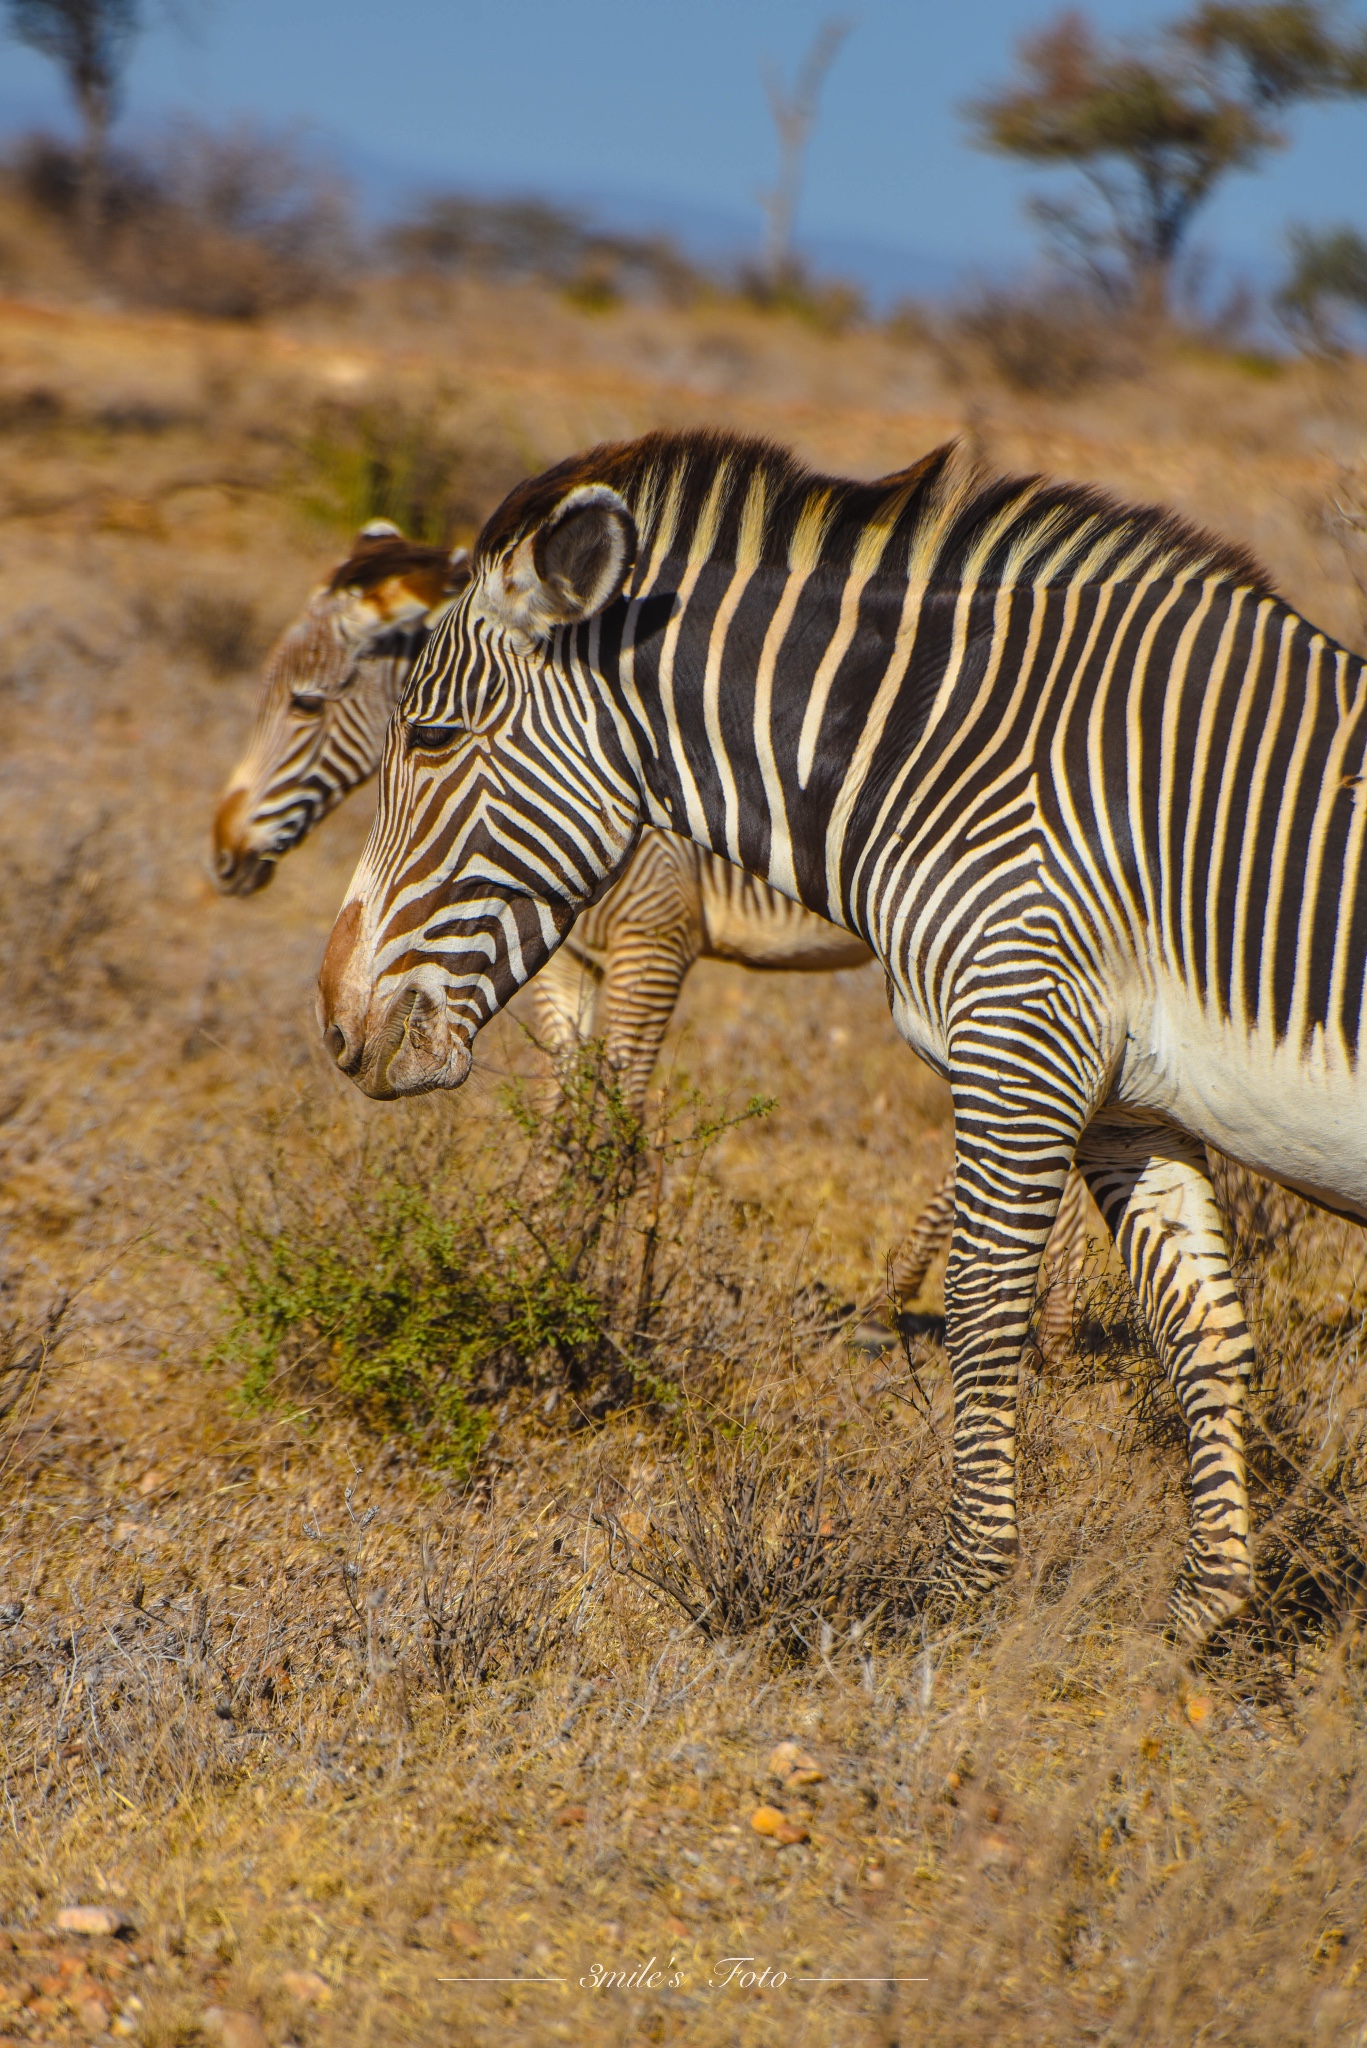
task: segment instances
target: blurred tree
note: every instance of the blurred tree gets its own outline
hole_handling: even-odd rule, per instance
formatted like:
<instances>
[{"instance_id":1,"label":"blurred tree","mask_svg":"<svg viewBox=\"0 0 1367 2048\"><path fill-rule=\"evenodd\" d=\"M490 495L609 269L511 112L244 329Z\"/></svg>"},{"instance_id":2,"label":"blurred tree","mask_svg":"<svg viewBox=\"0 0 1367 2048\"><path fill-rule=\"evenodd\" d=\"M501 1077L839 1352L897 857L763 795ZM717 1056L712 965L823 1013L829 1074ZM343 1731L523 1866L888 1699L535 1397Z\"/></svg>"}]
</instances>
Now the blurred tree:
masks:
<instances>
[{"instance_id":1,"label":"blurred tree","mask_svg":"<svg viewBox=\"0 0 1367 2048\"><path fill-rule=\"evenodd\" d=\"M1145 43L1105 45L1083 13L1070 10L1020 45L1015 78L966 109L978 147L1040 165L1079 171L1087 189L1079 199L1036 199L1030 208L1056 248L1112 297L1158 313L1168 310L1175 264L1195 217L1225 175L1254 165L1289 139L1275 116L1298 103L1367 96L1367 30L1345 21L1341 0L1204 0Z\"/></svg>"},{"instance_id":2,"label":"blurred tree","mask_svg":"<svg viewBox=\"0 0 1367 2048\"><path fill-rule=\"evenodd\" d=\"M630 296L648 295L682 303L698 288L698 273L668 236L643 237L609 232L573 211L536 198L486 199L458 193L435 193L386 232L385 244L405 267L515 279L537 279L556 286L585 307L604 307Z\"/></svg>"},{"instance_id":3,"label":"blurred tree","mask_svg":"<svg viewBox=\"0 0 1367 2048\"><path fill-rule=\"evenodd\" d=\"M1367 239L1349 226L1320 230L1293 228L1289 236L1292 258L1291 272L1274 299L1277 311L1299 345L1316 355L1331 356L1345 354L1349 344L1347 326L1354 321L1361 334L1367 324Z\"/></svg>"},{"instance_id":4,"label":"blurred tree","mask_svg":"<svg viewBox=\"0 0 1367 2048\"><path fill-rule=\"evenodd\" d=\"M851 20L831 17L822 24L791 88L785 87L776 69L767 66L763 80L778 138L780 165L773 190L759 195L767 222L764 273L771 290L779 294L798 274L793 245L794 224L806 151L815 125L821 89L837 54L855 25Z\"/></svg>"},{"instance_id":5,"label":"blurred tree","mask_svg":"<svg viewBox=\"0 0 1367 2048\"><path fill-rule=\"evenodd\" d=\"M141 21L141 0L4 0L10 31L14 38L53 60L62 71L80 115L83 133L83 153L80 225L86 253L94 255L103 218L109 128L116 108L118 91Z\"/></svg>"}]
</instances>

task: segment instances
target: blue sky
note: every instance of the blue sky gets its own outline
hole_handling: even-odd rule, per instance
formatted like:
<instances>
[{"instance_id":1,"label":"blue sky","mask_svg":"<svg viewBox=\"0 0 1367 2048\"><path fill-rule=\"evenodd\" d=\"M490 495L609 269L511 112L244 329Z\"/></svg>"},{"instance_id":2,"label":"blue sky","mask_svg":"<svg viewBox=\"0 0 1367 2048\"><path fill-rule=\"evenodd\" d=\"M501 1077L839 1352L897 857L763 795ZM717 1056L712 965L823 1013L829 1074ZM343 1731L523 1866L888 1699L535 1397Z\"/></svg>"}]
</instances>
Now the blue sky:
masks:
<instances>
[{"instance_id":1,"label":"blue sky","mask_svg":"<svg viewBox=\"0 0 1367 2048\"><path fill-rule=\"evenodd\" d=\"M273 124L300 124L338 147L374 196L392 200L407 187L448 184L593 197L697 221L759 233L755 194L772 173L774 148L759 72L765 58L791 70L830 5L815 0L451 0L193 0L189 32L155 16L132 65L126 119L130 130L176 112L221 121L245 114ZM828 81L820 128L811 150L799 228L819 252L864 242L943 269L997 269L1027 260L1032 244L1020 202L1038 179L967 148L958 105L1005 73L1014 38L1055 11L1038 0L851 0L858 22ZM1200 240L1228 264L1274 270L1287 220L1367 222L1367 106L1307 110L1293 118L1294 145L1258 176L1234 179L1201 223ZM0 123L56 118L63 104L50 65L10 42L0 42ZM1133 30L1168 18L1173 8L1125 0L1095 0L1091 14L1108 28Z\"/></svg>"}]
</instances>

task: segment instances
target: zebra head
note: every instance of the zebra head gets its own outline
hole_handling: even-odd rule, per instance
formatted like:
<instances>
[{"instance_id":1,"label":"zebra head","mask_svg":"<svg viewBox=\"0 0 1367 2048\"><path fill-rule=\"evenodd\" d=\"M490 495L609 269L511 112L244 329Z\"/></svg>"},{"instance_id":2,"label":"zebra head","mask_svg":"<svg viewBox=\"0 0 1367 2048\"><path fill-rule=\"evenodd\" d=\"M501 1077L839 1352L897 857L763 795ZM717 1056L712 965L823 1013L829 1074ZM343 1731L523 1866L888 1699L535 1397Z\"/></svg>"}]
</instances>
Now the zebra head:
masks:
<instances>
[{"instance_id":1,"label":"zebra head","mask_svg":"<svg viewBox=\"0 0 1367 2048\"><path fill-rule=\"evenodd\" d=\"M409 542L390 521L376 520L362 529L349 554L276 641L263 668L250 747L228 779L217 806L213 831L213 874L221 892L251 895L271 881L276 862L377 768L389 717L426 633L427 614L468 579L468 554Z\"/></svg>"},{"instance_id":2,"label":"zebra head","mask_svg":"<svg viewBox=\"0 0 1367 2048\"><path fill-rule=\"evenodd\" d=\"M607 620L634 566L637 528L626 503L605 484L568 480L563 470L522 488L495 514L477 544L472 584L434 628L391 723L381 769L379 804L369 840L327 950L320 981L320 1024L333 1057L364 1091L380 1099L459 1085L469 1072L474 1035L554 953L580 910L608 884L634 847L642 822L642 792L630 742L619 728L598 676Z\"/></svg>"}]
</instances>

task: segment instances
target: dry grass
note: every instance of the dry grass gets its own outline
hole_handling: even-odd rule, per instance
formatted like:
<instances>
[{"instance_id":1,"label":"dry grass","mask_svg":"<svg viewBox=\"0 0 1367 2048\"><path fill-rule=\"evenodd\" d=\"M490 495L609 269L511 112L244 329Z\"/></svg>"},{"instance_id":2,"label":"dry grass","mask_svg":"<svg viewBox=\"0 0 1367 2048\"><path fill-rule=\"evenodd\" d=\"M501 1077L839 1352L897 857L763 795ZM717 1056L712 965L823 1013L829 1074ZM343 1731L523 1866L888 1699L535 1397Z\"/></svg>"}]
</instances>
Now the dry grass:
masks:
<instances>
[{"instance_id":1,"label":"dry grass","mask_svg":"<svg viewBox=\"0 0 1367 2048\"><path fill-rule=\"evenodd\" d=\"M1241 1203L1241 1278L1264 1345L1253 1432L1261 1610L1195 1666L1176 1661L1153 1626L1182 1544L1184 1463L1169 1405L1111 1268L1099 1263L1068 1355L1026 1379L1023 1568L991 1607L948 1631L917 1620L918 1563L943 1511L949 1396L937 1347L870 1362L832 1345L822 1303L863 1297L948 1156L947 1097L896 1041L873 972L809 979L698 969L669 1056L670 1085L736 1111L755 1093L778 1098L673 1181L664 1260L703 1277L651 1331L647 1376L543 1349L500 1353L466 1391L486 1423L472 1467L434 1457L431 1435L358 1413L317 1347L306 1394L250 1406L225 1351L236 1195L273 1187L278 1216L373 1231L375 1178L407 1159L461 1158L486 1189L508 1163L505 1079L542 1071L515 1019L487 1033L476 1078L456 1103L365 1104L314 1060L309 984L364 827L364 803L345 811L251 904L217 900L201 873L210 798L245 737L249 654L293 610L361 504L403 489L431 524L471 524L513 475L593 438L670 420L724 419L773 432L824 463L873 474L966 427L990 454L1169 499L1255 546L1312 616L1358 633L1361 595L1346 567L1367 410L1360 370L1257 375L1224 358L1190 356L1067 400L945 385L929 351L723 307L585 315L535 291L426 284L247 337L203 323L0 308L4 828L0 878L6 1056L0 1087L0 1447L7 1501L0 1547L4 1808L0 2039L208 2043L211 2007L256 2013L270 2043L504 2042L1276 2044L1367 2040L1367 1676L1359 1617L1367 1546L1363 1234L1286 1204ZM622 1210L612 1337L636 1342L650 1183ZM51 1930L74 1902L126 1907L135 1935L85 1944ZM774 1744L793 1737L823 1773L801 1788L767 1775ZM658 1959L679 1986L593 1983ZM431 420L440 466L412 462L412 419ZM785 1810L789 1844L750 1827L762 1802ZM735 1956L771 1982L719 1984Z\"/></svg>"}]
</instances>

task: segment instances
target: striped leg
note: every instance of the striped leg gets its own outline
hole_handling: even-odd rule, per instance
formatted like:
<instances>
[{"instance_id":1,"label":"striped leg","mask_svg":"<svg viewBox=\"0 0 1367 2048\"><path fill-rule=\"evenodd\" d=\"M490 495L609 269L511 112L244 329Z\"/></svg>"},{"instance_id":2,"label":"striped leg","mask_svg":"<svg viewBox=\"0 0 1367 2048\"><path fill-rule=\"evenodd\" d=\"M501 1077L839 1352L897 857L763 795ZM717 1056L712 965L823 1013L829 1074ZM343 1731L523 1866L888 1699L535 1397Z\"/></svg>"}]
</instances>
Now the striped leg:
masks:
<instances>
[{"instance_id":1,"label":"striped leg","mask_svg":"<svg viewBox=\"0 0 1367 2048\"><path fill-rule=\"evenodd\" d=\"M1088 1230L1087 1190L1085 1181L1076 1173L1069 1176L1045 1253L1043 1283L1049 1291L1041 1325L1041 1342L1046 1354L1061 1343L1070 1331L1075 1291L1085 1260ZM901 1247L894 1262L890 1291L899 1308L908 1306L918 1298L934 1258L951 1235L955 1210L954 1175L952 1167L943 1177Z\"/></svg>"},{"instance_id":2,"label":"striped leg","mask_svg":"<svg viewBox=\"0 0 1367 2048\"><path fill-rule=\"evenodd\" d=\"M610 1058L621 1076L622 1094L627 1106L639 1117L643 1109L651 1075L684 981L698 954L695 934L682 924L670 928L645 930L613 929L604 978L605 1038Z\"/></svg>"},{"instance_id":3,"label":"striped leg","mask_svg":"<svg viewBox=\"0 0 1367 2048\"><path fill-rule=\"evenodd\" d=\"M923 1287L928 1270L940 1247L952 1231L955 1205L955 1185L952 1167L944 1176L901 1247L893 1267L890 1291L899 1308L913 1303Z\"/></svg>"},{"instance_id":4,"label":"striped leg","mask_svg":"<svg viewBox=\"0 0 1367 2048\"><path fill-rule=\"evenodd\" d=\"M945 1286L947 1339L954 1395L954 1454L950 1528L943 1567L952 1591L968 1594L985 1591L1008 1570L1017 1552L1016 1431L1020 1363L1032 1313L1042 1257L1063 1193L1086 1109L1043 1093L1040 1073L1010 1075L1015 1048L981 1047L977 1075L995 1070L993 1083L955 1081L956 1142L955 1219Z\"/></svg>"},{"instance_id":5,"label":"striped leg","mask_svg":"<svg viewBox=\"0 0 1367 2048\"><path fill-rule=\"evenodd\" d=\"M558 1068L590 1032L600 976L597 968L563 945L543 966L530 985L538 1034Z\"/></svg>"},{"instance_id":6,"label":"striped leg","mask_svg":"<svg viewBox=\"0 0 1367 2048\"><path fill-rule=\"evenodd\" d=\"M1086 1262L1088 1239L1088 1190L1084 1177L1076 1170L1069 1176L1045 1253L1041 1279L1042 1306L1038 1326L1038 1342L1045 1361L1051 1361L1066 1348L1072 1335L1077 1288Z\"/></svg>"},{"instance_id":7,"label":"striped leg","mask_svg":"<svg viewBox=\"0 0 1367 2048\"><path fill-rule=\"evenodd\" d=\"M1079 1147L1079 1165L1117 1243L1188 1432L1191 1482L1191 1529L1187 1552L1171 1598L1170 1620L1174 1633L1198 1642L1247 1606L1253 1584L1241 1408L1255 1355L1242 1307L1231 1278L1224 1229L1200 1143L1166 1126L1103 1117L1087 1130Z\"/></svg>"}]
</instances>

